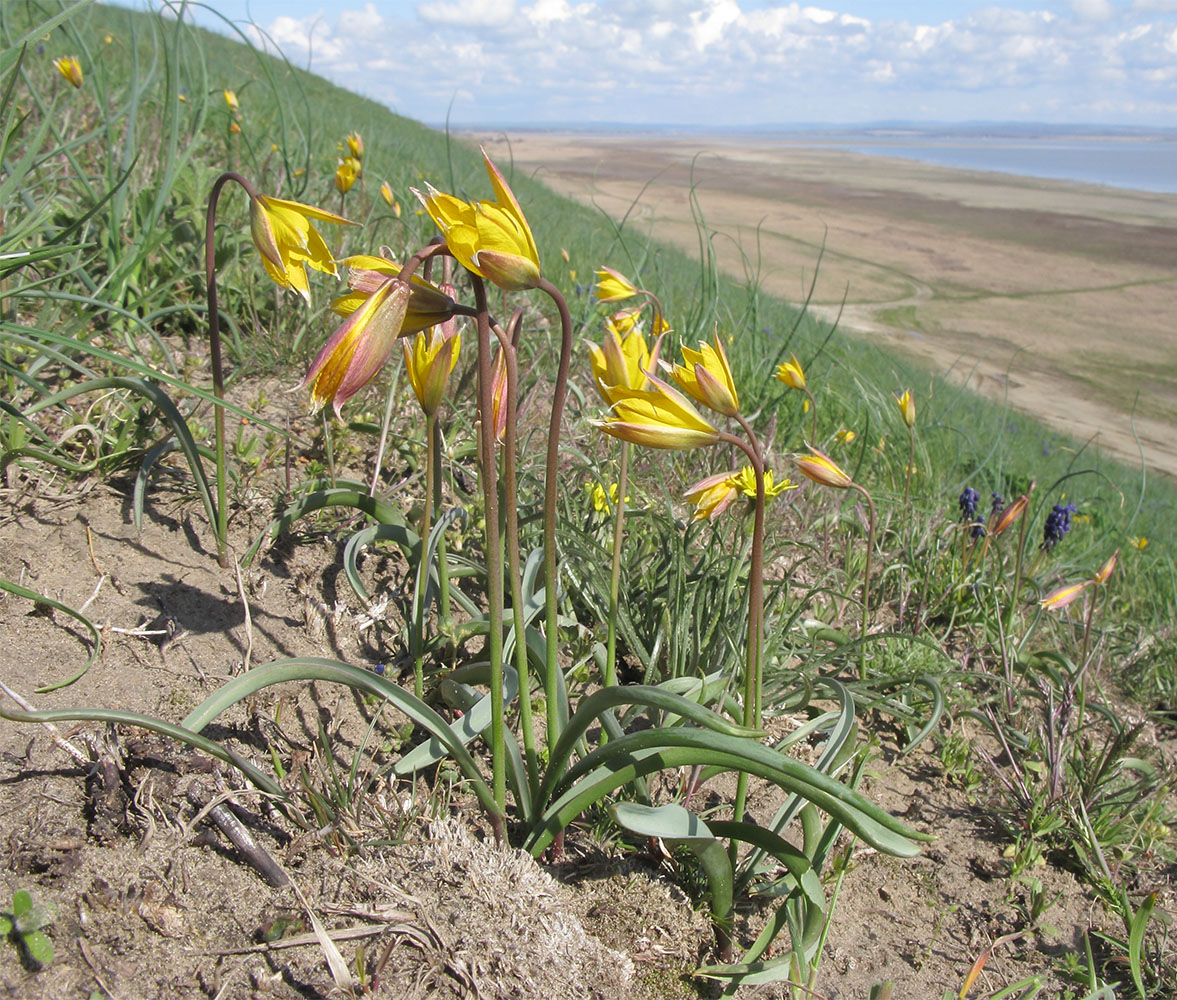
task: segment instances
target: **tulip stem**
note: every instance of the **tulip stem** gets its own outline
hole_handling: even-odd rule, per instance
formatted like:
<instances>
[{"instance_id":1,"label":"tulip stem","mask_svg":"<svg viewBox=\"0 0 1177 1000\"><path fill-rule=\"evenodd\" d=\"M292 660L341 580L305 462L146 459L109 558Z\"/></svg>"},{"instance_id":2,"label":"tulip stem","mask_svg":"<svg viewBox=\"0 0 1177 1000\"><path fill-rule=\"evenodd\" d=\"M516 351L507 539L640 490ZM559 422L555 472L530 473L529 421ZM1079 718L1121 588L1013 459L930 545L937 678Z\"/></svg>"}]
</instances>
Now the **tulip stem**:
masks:
<instances>
[{"instance_id":1,"label":"tulip stem","mask_svg":"<svg viewBox=\"0 0 1177 1000\"><path fill-rule=\"evenodd\" d=\"M621 560L624 535L625 499L628 487L629 455L629 441L622 440L615 512L610 589L606 657L603 686L612 687L617 685L616 658L616 641L621 569Z\"/></svg>"},{"instance_id":2,"label":"tulip stem","mask_svg":"<svg viewBox=\"0 0 1177 1000\"><path fill-rule=\"evenodd\" d=\"M763 558L765 506L764 464L758 441L751 427L744 418L737 413L734 417L748 436L747 441L726 432L720 432L720 439L737 446L748 456L754 472L756 484L753 533L750 552L743 724L747 728L758 729L761 723L763 614ZM733 818L736 823L743 820L747 793L748 773L742 770L738 776ZM729 858L734 869L737 859L738 847L734 838L729 845Z\"/></svg>"},{"instance_id":3,"label":"tulip stem","mask_svg":"<svg viewBox=\"0 0 1177 1000\"><path fill-rule=\"evenodd\" d=\"M205 250L206 289L209 332L210 358L214 394L217 400L214 409L216 484L217 494L214 529L218 562L221 567L227 567L227 517L223 371L215 261L215 223L216 211L222 189L230 180L238 183L252 200L259 194L241 174L229 170L218 177L211 188L206 217Z\"/></svg>"},{"instance_id":4,"label":"tulip stem","mask_svg":"<svg viewBox=\"0 0 1177 1000\"><path fill-rule=\"evenodd\" d=\"M558 571L556 546L557 484L560 433L567 391L572 349L572 320L565 298L550 281L541 277L535 286L550 296L559 311L561 324L561 349L556 380L553 388L545 473L544 516L545 619L546 642L545 691L547 718L547 739L550 747L559 737L561 728L558 707L559 684L558 679Z\"/></svg>"},{"instance_id":5,"label":"tulip stem","mask_svg":"<svg viewBox=\"0 0 1177 1000\"><path fill-rule=\"evenodd\" d=\"M435 465L434 461L436 414L427 414L426 437L427 443L425 496L419 532L420 541L419 560L423 562L427 557L429 536L432 530ZM424 624L426 604L423 592L417 608L417 613L412 634L414 661L414 695L419 698L423 698ZM428 566L419 565L418 570L424 580L428 581ZM439 566L439 583L441 576L441 571Z\"/></svg>"},{"instance_id":6,"label":"tulip stem","mask_svg":"<svg viewBox=\"0 0 1177 1000\"><path fill-rule=\"evenodd\" d=\"M514 334L518 332L523 310L516 309L506 331L496 324L493 328L503 353L506 381L504 397L500 405L504 408L505 422L503 445L503 467L506 546L515 638L514 654L519 684L519 718L529 785L535 790L539 788L539 768L531 706L531 686L529 670L520 558L517 482L517 352Z\"/></svg>"},{"instance_id":7,"label":"tulip stem","mask_svg":"<svg viewBox=\"0 0 1177 1000\"><path fill-rule=\"evenodd\" d=\"M910 443L909 448L909 457L906 470L904 496L904 507L907 508L910 498L910 488L915 459L915 430L914 425L908 426Z\"/></svg>"},{"instance_id":8,"label":"tulip stem","mask_svg":"<svg viewBox=\"0 0 1177 1000\"><path fill-rule=\"evenodd\" d=\"M867 489L857 483L851 482L850 487L861 493L867 501L869 513L867 542L863 583L861 637L864 643L867 637L870 621L870 594L869 590L876 529L876 509L871 495ZM860 659L860 678L864 680L866 675L865 650L865 644Z\"/></svg>"},{"instance_id":9,"label":"tulip stem","mask_svg":"<svg viewBox=\"0 0 1177 1000\"><path fill-rule=\"evenodd\" d=\"M478 276L470 274L477 305L478 369L478 405L480 421L480 450L481 480L484 502L484 533L489 627L487 649L490 671L492 783L494 803L499 814L491 817L497 845L504 840L503 816L505 812L505 755L502 645L503 583L499 528L499 511L495 448L489 314L485 284Z\"/></svg>"},{"instance_id":10,"label":"tulip stem","mask_svg":"<svg viewBox=\"0 0 1177 1000\"><path fill-rule=\"evenodd\" d=\"M449 624L450 593L445 535L444 530L438 539L437 550L439 596L439 627L444 633ZM440 421L434 418L432 428L432 471L433 475L432 490L434 511L440 511L442 501L442 456L444 443Z\"/></svg>"}]
</instances>

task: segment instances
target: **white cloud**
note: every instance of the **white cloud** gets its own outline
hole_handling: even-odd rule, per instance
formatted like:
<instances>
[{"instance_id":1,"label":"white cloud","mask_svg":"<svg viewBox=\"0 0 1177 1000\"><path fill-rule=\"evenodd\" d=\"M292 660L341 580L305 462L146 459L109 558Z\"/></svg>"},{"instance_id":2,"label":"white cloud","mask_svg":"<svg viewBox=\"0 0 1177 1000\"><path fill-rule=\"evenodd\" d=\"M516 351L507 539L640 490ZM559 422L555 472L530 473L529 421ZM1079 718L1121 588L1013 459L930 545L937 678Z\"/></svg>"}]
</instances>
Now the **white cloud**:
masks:
<instances>
[{"instance_id":1,"label":"white cloud","mask_svg":"<svg viewBox=\"0 0 1177 1000\"><path fill-rule=\"evenodd\" d=\"M710 0L704 10L693 12L690 16L692 27L690 32L696 49L701 52L721 38L726 28L740 19L741 11L735 0Z\"/></svg>"},{"instance_id":2,"label":"white cloud","mask_svg":"<svg viewBox=\"0 0 1177 1000\"><path fill-rule=\"evenodd\" d=\"M1080 18L1087 20L1105 20L1113 16L1116 8L1107 0L1072 0L1072 7Z\"/></svg>"},{"instance_id":3,"label":"white cloud","mask_svg":"<svg viewBox=\"0 0 1177 1000\"><path fill-rule=\"evenodd\" d=\"M313 58L313 68L378 99L389 100L395 79L401 111L432 121L442 120L452 95L462 93L453 110L455 122L566 121L587 115L613 120L737 125L786 120L860 120L871 117L1003 118L1012 113L1045 120L1094 112L1096 98L1135 115L1155 115L1177 103L1177 0L1137 0L1130 4L1093 0L1052 3L1050 12L1024 0L1016 6L979 6L967 15L924 25L896 19L866 19L840 9L842 0L812 6L790 1L762 6L755 0L426 0L395 14L395 4L341 0L341 8L305 18L279 17L266 28L297 64ZM379 80L364 66L381 66Z\"/></svg>"},{"instance_id":4,"label":"white cloud","mask_svg":"<svg viewBox=\"0 0 1177 1000\"><path fill-rule=\"evenodd\" d=\"M416 6L417 13L426 22L449 25L459 25L466 28L486 27L506 24L515 16L516 8L515 0L453 0L449 3L438 0L431 0Z\"/></svg>"}]
</instances>

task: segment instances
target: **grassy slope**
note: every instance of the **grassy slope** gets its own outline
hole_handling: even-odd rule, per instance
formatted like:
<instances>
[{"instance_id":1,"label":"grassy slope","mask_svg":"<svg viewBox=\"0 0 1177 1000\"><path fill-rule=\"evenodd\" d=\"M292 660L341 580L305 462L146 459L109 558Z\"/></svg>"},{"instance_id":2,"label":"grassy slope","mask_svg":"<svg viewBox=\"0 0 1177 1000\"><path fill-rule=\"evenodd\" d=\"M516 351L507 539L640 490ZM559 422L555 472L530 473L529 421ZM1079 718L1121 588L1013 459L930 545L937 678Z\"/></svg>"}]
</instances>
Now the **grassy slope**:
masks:
<instances>
[{"instance_id":1,"label":"grassy slope","mask_svg":"<svg viewBox=\"0 0 1177 1000\"><path fill-rule=\"evenodd\" d=\"M1132 582L1118 597L1122 613L1163 634L1174 623L1173 512L1177 495L1171 485L1115 464L1076 444L857 341L847 339L757 290L753 267L745 285L727 281L710 264L705 228L700 230L700 263L666 246L647 245L607 218L555 196L541 185L501 164L529 216L548 273L567 293L575 314L587 322L593 315L591 271L603 262L618 267L658 290L684 341L708 335L717 324L725 336L748 410L759 409L761 426L773 425L777 442L797 447L806 428L796 398L770 379L771 361L793 353L801 358L820 401L823 442L840 426L857 429L857 441L843 456L854 476L899 493L907 451L891 394L912 386L919 404L918 503L929 516L954 516L955 496L966 483L1012 495L1036 480L1034 538L1048 509L1065 493L1091 519L1070 540L1059 571L1089 572L1112 547L1135 535L1151 539ZM174 182L172 215L191 228L186 253L152 257L140 285L150 285L153 264L162 287L200 289L201 260L195 235L202 229L204 193L226 162L251 175L271 193L338 208L330 180L338 145L347 130L364 135L367 189L349 196L344 212L367 223L362 236L349 235L348 249L422 244L433 232L427 217L417 214L408 188L425 180L471 198L488 192L476 151L316 77L219 35L184 28L178 77L185 89L194 149L191 161ZM89 74L116 94L137 50L140 73L160 56L163 33L175 30L151 15L93 5L77 14L49 38L44 55L28 56L44 64L59 51L79 51ZM323 309L295 321L249 287L234 288L230 271L225 310L256 313L263 343L251 342L247 331L238 346L239 373L313 353L329 328ZM22 25L60 9L55 4L30 4L4 11L8 39L21 34ZM226 234L239 233L236 254L249 255L240 196L223 211ZM243 136L230 138L221 88L235 89L241 101ZM406 210L397 221L375 194L380 181L388 180ZM131 186L145 191L153 180L151 156L135 162ZM142 101L148 121L140 138L149 149L151 112L168 98L157 87ZM160 65L157 78L164 83L168 66ZM586 324L584 337L596 337L595 327Z\"/></svg>"}]
</instances>

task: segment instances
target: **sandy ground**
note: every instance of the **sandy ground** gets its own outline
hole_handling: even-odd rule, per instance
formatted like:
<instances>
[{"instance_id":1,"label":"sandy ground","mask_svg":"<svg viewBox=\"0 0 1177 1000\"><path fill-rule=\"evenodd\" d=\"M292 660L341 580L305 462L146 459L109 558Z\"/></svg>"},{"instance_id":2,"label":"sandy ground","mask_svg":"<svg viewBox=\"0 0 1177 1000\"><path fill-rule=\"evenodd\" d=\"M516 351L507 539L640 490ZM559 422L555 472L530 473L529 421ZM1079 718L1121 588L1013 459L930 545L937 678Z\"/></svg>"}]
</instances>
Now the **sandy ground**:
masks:
<instances>
[{"instance_id":1,"label":"sandy ground","mask_svg":"<svg viewBox=\"0 0 1177 1000\"><path fill-rule=\"evenodd\" d=\"M629 213L629 226L693 252L698 244L688 196L692 186L708 227L727 238L715 241L722 267L742 278L747 260L759 260L762 288L796 302L804 298L824 244L813 309L832 321L846 293L841 328L885 343L1018 408L1134 464L1142 457L1154 469L1177 476L1177 451L1172 434L1177 405L1177 196L957 169L763 140L657 135L527 132L476 136L500 164L511 161L556 190L619 218Z\"/></svg>"}]
</instances>

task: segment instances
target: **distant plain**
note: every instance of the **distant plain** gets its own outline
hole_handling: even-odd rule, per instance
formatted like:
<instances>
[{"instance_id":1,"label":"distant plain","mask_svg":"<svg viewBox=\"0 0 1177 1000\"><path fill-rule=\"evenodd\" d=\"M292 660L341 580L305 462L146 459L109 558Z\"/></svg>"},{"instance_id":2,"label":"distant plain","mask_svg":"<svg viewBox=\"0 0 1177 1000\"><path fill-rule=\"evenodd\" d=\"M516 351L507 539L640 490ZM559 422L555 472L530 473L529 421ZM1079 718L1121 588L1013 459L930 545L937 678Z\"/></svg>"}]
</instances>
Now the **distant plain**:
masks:
<instances>
[{"instance_id":1,"label":"distant plain","mask_svg":"<svg viewBox=\"0 0 1177 1000\"><path fill-rule=\"evenodd\" d=\"M721 267L739 278L755 269L764 290L796 302L804 300L820 260L811 309L847 332L890 345L931 367L1123 459L1177 475L1177 195L947 167L763 139L671 134L514 131L475 136L497 161L534 175L558 192L590 204L666 242L697 253L698 240L689 202L692 189L714 240Z\"/></svg>"}]
</instances>

